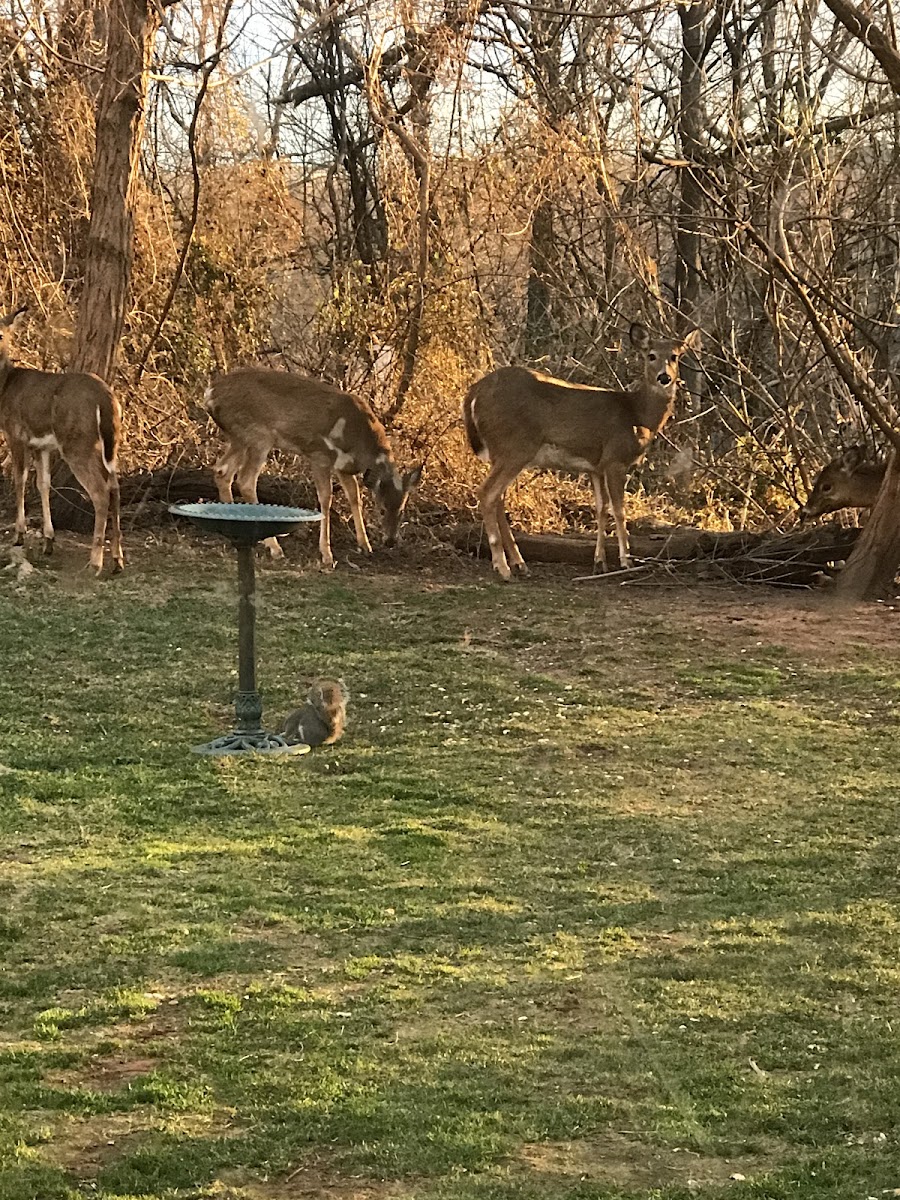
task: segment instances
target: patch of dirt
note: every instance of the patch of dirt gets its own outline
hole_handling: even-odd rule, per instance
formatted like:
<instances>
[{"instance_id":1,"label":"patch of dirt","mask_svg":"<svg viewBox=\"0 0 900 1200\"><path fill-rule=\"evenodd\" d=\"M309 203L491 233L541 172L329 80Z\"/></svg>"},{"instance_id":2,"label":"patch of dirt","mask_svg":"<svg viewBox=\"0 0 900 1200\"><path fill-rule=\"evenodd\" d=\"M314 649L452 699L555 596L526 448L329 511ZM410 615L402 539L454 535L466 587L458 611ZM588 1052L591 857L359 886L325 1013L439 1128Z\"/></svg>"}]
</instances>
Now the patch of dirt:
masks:
<instances>
[{"instance_id":1,"label":"patch of dirt","mask_svg":"<svg viewBox=\"0 0 900 1200\"><path fill-rule=\"evenodd\" d=\"M78 1087L97 1092L111 1093L121 1090L132 1082L153 1072L159 1063L155 1058L143 1057L130 1057L126 1053L93 1058L86 1064L76 1069L47 1073L46 1080L51 1086Z\"/></svg>"},{"instance_id":2,"label":"patch of dirt","mask_svg":"<svg viewBox=\"0 0 900 1200\"><path fill-rule=\"evenodd\" d=\"M67 1118L54 1129L52 1139L39 1150L42 1158L52 1165L83 1179L93 1178L111 1161L132 1148L146 1130L137 1124L134 1114L121 1113Z\"/></svg>"},{"instance_id":3,"label":"patch of dirt","mask_svg":"<svg viewBox=\"0 0 900 1200\"><path fill-rule=\"evenodd\" d=\"M896 651L900 645L900 610L896 606L872 603L853 605L840 605L831 598L815 598L806 594L798 595L730 589L721 594L711 588L703 597L703 608L691 621L695 629L709 633L725 642L735 642L742 646L755 645L760 642L800 652L811 659L838 661L853 657L853 653L859 649Z\"/></svg>"},{"instance_id":4,"label":"patch of dirt","mask_svg":"<svg viewBox=\"0 0 900 1200\"><path fill-rule=\"evenodd\" d=\"M702 1154L685 1148L653 1146L627 1134L610 1130L594 1138L573 1142L528 1144L522 1147L517 1167L519 1171L552 1177L556 1180L590 1181L625 1189L651 1189L673 1185L702 1187L726 1183L738 1176L750 1180L771 1170L779 1163L775 1157L737 1155L727 1158Z\"/></svg>"},{"instance_id":5,"label":"patch of dirt","mask_svg":"<svg viewBox=\"0 0 900 1200\"><path fill-rule=\"evenodd\" d=\"M181 1114L176 1118L164 1118L144 1112L101 1114L87 1117L75 1116L61 1118L52 1129L52 1135L40 1149L41 1157L47 1162L81 1179L93 1179L108 1164L120 1156L133 1153L148 1136L161 1132L171 1132L175 1126L181 1134L219 1138L231 1135L236 1136L242 1132L231 1125L232 1114L229 1109L216 1113L187 1115Z\"/></svg>"},{"instance_id":6,"label":"patch of dirt","mask_svg":"<svg viewBox=\"0 0 900 1200\"><path fill-rule=\"evenodd\" d=\"M411 1200L422 1193L416 1188L400 1181L381 1181L362 1176L346 1176L339 1178L337 1172L311 1159L282 1179L261 1179L245 1169L231 1169L220 1172L216 1182L203 1195L218 1200L295 1200L299 1197L315 1198L319 1200Z\"/></svg>"},{"instance_id":7,"label":"patch of dirt","mask_svg":"<svg viewBox=\"0 0 900 1200\"><path fill-rule=\"evenodd\" d=\"M115 1055L92 1060L87 1073L89 1085L93 1091L112 1092L119 1090L134 1080L151 1073L156 1069L157 1060L153 1058L130 1058L125 1055Z\"/></svg>"}]
</instances>

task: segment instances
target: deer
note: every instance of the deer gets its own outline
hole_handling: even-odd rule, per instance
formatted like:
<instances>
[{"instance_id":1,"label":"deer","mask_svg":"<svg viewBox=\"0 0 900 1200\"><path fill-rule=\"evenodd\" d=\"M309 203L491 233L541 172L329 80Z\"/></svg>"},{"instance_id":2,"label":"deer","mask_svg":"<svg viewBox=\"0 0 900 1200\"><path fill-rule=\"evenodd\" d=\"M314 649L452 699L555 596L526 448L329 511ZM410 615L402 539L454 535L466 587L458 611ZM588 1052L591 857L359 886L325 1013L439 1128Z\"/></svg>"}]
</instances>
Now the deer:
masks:
<instances>
[{"instance_id":1,"label":"deer","mask_svg":"<svg viewBox=\"0 0 900 1200\"><path fill-rule=\"evenodd\" d=\"M799 512L801 522L829 514L844 508L871 508L875 503L886 473L886 462L874 459L866 446L862 444L849 447L824 467L816 479L806 503L801 506Z\"/></svg>"},{"instance_id":2,"label":"deer","mask_svg":"<svg viewBox=\"0 0 900 1200\"><path fill-rule=\"evenodd\" d=\"M366 553L372 552L363 517L359 478L372 493L381 513L385 545L395 546L408 497L421 480L423 465L402 473L394 463L386 431L365 400L319 379L265 368L241 368L215 378L204 393L205 408L228 443L214 465L214 474L221 502L232 502L235 479L243 500L257 503L257 482L272 449L279 448L304 457L309 462L321 513L319 551L324 568L335 566L330 541L330 515L335 475L349 502L358 547ZM273 557L283 557L283 551L274 537L265 541Z\"/></svg>"},{"instance_id":3,"label":"deer","mask_svg":"<svg viewBox=\"0 0 900 1200\"><path fill-rule=\"evenodd\" d=\"M95 519L89 564L98 574L102 573L107 523L111 525L111 551L114 572L125 567L120 528L120 499L117 464L121 425L121 407L109 386L95 374L75 372L53 372L15 366L10 358L14 350L12 326L27 307L19 307L0 319L0 430L6 438L16 497L15 545L23 545L26 531L25 496L29 468L34 463L42 510L43 552L50 556L55 541L50 508L50 456L58 451L92 502Z\"/></svg>"},{"instance_id":4,"label":"deer","mask_svg":"<svg viewBox=\"0 0 900 1200\"><path fill-rule=\"evenodd\" d=\"M593 562L606 572L606 511L611 508L617 534L620 568L630 569L629 541L624 512L624 491L628 469L637 463L674 411L680 359L685 352L698 350L700 334L696 328L680 340L653 341L643 324L633 323L628 338L643 357L643 379L629 391L570 383L526 367L510 366L497 369L475 383L464 398L463 419L472 451L490 464L490 471L480 489L479 503L495 570L506 581L514 570L527 574L527 567L511 532L504 508L505 491L525 468L550 469L591 476L599 525Z\"/></svg>"}]
</instances>

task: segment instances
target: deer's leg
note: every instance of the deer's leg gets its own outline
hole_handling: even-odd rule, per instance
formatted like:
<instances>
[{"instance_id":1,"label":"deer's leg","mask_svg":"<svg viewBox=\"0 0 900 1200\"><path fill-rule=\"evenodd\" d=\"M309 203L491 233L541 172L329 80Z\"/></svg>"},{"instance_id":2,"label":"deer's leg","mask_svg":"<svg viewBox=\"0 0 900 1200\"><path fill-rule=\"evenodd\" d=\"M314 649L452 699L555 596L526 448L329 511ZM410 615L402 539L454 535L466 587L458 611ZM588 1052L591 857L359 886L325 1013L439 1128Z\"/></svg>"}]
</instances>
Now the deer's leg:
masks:
<instances>
[{"instance_id":1,"label":"deer's leg","mask_svg":"<svg viewBox=\"0 0 900 1200\"><path fill-rule=\"evenodd\" d=\"M108 473L109 504L109 516L111 524L111 553L113 560L113 571L118 572L124 568L124 556L121 539L120 516L120 491L117 473L114 469Z\"/></svg>"},{"instance_id":2,"label":"deer's leg","mask_svg":"<svg viewBox=\"0 0 900 1200\"><path fill-rule=\"evenodd\" d=\"M230 444L222 453L217 460L214 467L214 476L218 490L220 503L233 503L232 484L245 456L245 451L243 447Z\"/></svg>"},{"instance_id":3,"label":"deer's leg","mask_svg":"<svg viewBox=\"0 0 900 1200\"><path fill-rule=\"evenodd\" d=\"M108 512L110 504L110 478L98 452L93 456L83 460L76 458L65 458L75 477L90 497L95 511L95 519L90 560L90 565L98 574L102 571L104 555L104 546Z\"/></svg>"},{"instance_id":4,"label":"deer's leg","mask_svg":"<svg viewBox=\"0 0 900 1200\"><path fill-rule=\"evenodd\" d=\"M606 516L607 497L605 479L601 473L596 473L591 476L593 486L597 518L597 538L594 556L595 567L599 564L602 571L607 571L606 542Z\"/></svg>"},{"instance_id":5,"label":"deer's leg","mask_svg":"<svg viewBox=\"0 0 900 1200\"><path fill-rule=\"evenodd\" d=\"M50 485L51 481L50 466L50 450L39 450L35 467L37 485L40 497L42 512L42 523L43 551L45 555L51 555L53 549L54 535L51 516L50 501Z\"/></svg>"},{"instance_id":6,"label":"deer's leg","mask_svg":"<svg viewBox=\"0 0 900 1200\"><path fill-rule=\"evenodd\" d=\"M497 509L498 526L505 555L512 569L524 574L528 574L528 568L523 559L511 530L504 505L501 501Z\"/></svg>"},{"instance_id":7,"label":"deer's leg","mask_svg":"<svg viewBox=\"0 0 900 1200\"><path fill-rule=\"evenodd\" d=\"M506 556L501 528L501 515L505 519L502 506L506 490L522 469L521 464L511 468L508 464L494 464L480 490L480 508L491 552L493 567L504 580L508 580L511 575L510 567ZM512 541L511 531L509 536Z\"/></svg>"},{"instance_id":8,"label":"deer's leg","mask_svg":"<svg viewBox=\"0 0 900 1200\"><path fill-rule=\"evenodd\" d=\"M14 544L23 545L26 531L25 498L30 454L25 444L9 441L9 454L11 469L13 475L16 498L16 515Z\"/></svg>"},{"instance_id":9,"label":"deer's leg","mask_svg":"<svg viewBox=\"0 0 900 1200\"><path fill-rule=\"evenodd\" d=\"M330 513L333 495L332 473L330 464L322 464L312 463L311 468L314 484L317 493L319 509L322 514L320 525L320 534L319 545L321 560L324 567L333 568L334 560L330 544Z\"/></svg>"},{"instance_id":10,"label":"deer's leg","mask_svg":"<svg viewBox=\"0 0 900 1200\"><path fill-rule=\"evenodd\" d=\"M257 483L268 456L268 449L256 450L248 447L236 452L237 466L236 464L237 484L242 500L254 504L258 504ZM284 558L284 552L277 538L273 536L265 539L263 543L273 559ZM231 491L229 482L229 501Z\"/></svg>"},{"instance_id":11,"label":"deer's leg","mask_svg":"<svg viewBox=\"0 0 900 1200\"><path fill-rule=\"evenodd\" d=\"M606 489L614 520L618 542L620 566L624 570L631 566L629 551L629 542L624 510L624 497L627 472L626 468L616 463L607 467L605 473Z\"/></svg>"},{"instance_id":12,"label":"deer's leg","mask_svg":"<svg viewBox=\"0 0 900 1200\"><path fill-rule=\"evenodd\" d=\"M368 537L363 518L359 483L357 475L336 472L337 478L349 502L357 540L358 547L368 553L373 551Z\"/></svg>"}]
</instances>

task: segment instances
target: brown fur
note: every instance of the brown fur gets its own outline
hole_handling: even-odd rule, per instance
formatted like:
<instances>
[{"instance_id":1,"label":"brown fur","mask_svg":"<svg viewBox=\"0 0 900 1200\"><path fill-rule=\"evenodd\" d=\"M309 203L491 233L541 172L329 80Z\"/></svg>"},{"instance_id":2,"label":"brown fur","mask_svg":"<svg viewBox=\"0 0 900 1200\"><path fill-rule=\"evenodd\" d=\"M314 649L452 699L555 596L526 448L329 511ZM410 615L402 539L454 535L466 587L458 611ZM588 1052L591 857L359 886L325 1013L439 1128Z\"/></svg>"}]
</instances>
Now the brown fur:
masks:
<instances>
[{"instance_id":1,"label":"brown fur","mask_svg":"<svg viewBox=\"0 0 900 1200\"><path fill-rule=\"evenodd\" d=\"M84 373L57 373L17 367L11 363L12 341L9 329L22 309L0 320L0 429L6 437L17 494L16 541L22 542L25 532L24 496L28 470L33 458L37 460L38 485L42 500L45 553L52 549L53 535L49 502L49 461L54 443L94 505L95 524L90 563L99 571L102 567L107 518L111 524L111 546L115 570L125 565L121 545L117 459L121 425L120 406L108 385L95 375Z\"/></svg>"},{"instance_id":2,"label":"brown fur","mask_svg":"<svg viewBox=\"0 0 900 1200\"><path fill-rule=\"evenodd\" d=\"M334 565L330 544L330 511L332 499L332 475L336 476L349 500L359 548L371 552L362 513L358 477L372 490L381 511L387 545L394 544L410 491L418 484L422 468L401 475L394 464L386 432L366 401L318 379L271 370L250 368L237 370L213 380L206 397L207 409L229 443L214 467L221 501L230 502L235 478L243 499L256 502L256 483L270 452L279 447L309 459L323 517L320 530L320 551L324 565ZM269 548L281 553L273 539Z\"/></svg>"},{"instance_id":3,"label":"brown fur","mask_svg":"<svg viewBox=\"0 0 900 1200\"><path fill-rule=\"evenodd\" d=\"M496 571L504 578L510 578L510 567L526 569L503 511L504 492L516 477L529 466L590 474L594 485L598 519L598 535L595 558L605 568L605 509L612 508L618 536L621 566L629 566L627 532L624 516L624 486L628 468L635 464L674 411L679 357L698 343L697 330L681 341L652 342L643 326L632 325L631 341L644 355L644 379L630 391L575 385L523 367L503 367L480 380L469 390L463 405L464 422L473 451L490 462L492 470L480 491L480 505Z\"/></svg>"},{"instance_id":4,"label":"brown fur","mask_svg":"<svg viewBox=\"0 0 900 1200\"><path fill-rule=\"evenodd\" d=\"M868 508L874 505L883 482L886 469L885 461L874 461L865 445L850 447L824 467L816 479L807 501L800 509L801 519L815 518L846 508Z\"/></svg>"},{"instance_id":5,"label":"brown fur","mask_svg":"<svg viewBox=\"0 0 900 1200\"><path fill-rule=\"evenodd\" d=\"M290 742L315 746L335 743L344 732L349 694L342 680L318 679L311 682L305 703L285 717L283 728L284 737Z\"/></svg>"}]
</instances>

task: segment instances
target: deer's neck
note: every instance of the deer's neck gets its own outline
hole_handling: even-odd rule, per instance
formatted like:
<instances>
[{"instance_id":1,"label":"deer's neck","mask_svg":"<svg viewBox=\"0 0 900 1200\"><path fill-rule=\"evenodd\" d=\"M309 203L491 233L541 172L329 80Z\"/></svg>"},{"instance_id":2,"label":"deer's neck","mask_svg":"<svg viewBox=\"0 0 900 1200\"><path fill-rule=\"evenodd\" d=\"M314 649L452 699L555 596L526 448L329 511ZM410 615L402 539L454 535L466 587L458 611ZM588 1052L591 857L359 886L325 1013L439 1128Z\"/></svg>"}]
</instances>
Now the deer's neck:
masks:
<instances>
[{"instance_id":1,"label":"deer's neck","mask_svg":"<svg viewBox=\"0 0 900 1200\"><path fill-rule=\"evenodd\" d=\"M0 397L1 397L15 369L9 358L4 354L0 356Z\"/></svg>"},{"instance_id":2,"label":"deer's neck","mask_svg":"<svg viewBox=\"0 0 900 1200\"><path fill-rule=\"evenodd\" d=\"M630 403L633 425L647 430L651 439L660 431L672 415L675 403L675 387L664 389L654 385L643 384L630 394Z\"/></svg>"}]
</instances>

